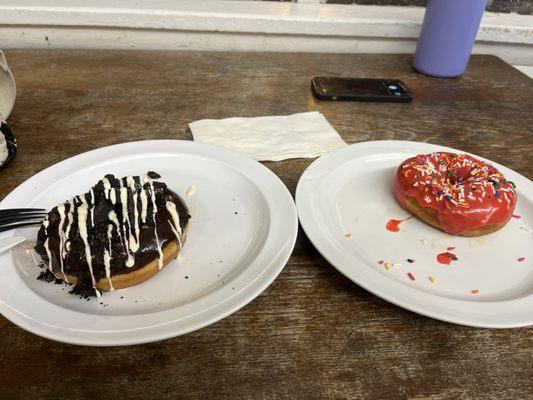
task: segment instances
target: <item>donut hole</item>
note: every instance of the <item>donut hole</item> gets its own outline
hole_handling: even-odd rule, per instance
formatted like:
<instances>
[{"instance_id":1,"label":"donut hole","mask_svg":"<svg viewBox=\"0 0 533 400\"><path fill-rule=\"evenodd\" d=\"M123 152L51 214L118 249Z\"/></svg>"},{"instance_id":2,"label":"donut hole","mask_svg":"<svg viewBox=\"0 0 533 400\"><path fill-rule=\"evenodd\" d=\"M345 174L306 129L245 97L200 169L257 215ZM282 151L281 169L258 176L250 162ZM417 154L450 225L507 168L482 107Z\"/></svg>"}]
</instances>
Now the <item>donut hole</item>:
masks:
<instances>
[{"instance_id":1,"label":"donut hole","mask_svg":"<svg viewBox=\"0 0 533 400\"><path fill-rule=\"evenodd\" d=\"M451 185L455 185L457 183L461 182L461 177L456 176L456 175L451 174L448 176L448 180Z\"/></svg>"},{"instance_id":2,"label":"donut hole","mask_svg":"<svg viewBox=\"0 0 533 400\"><path fill-rule=\"evenodd\" d=\"M448 182L452 185L455 185L460 184L472 177L472 172L470 168L459 168L457 169L449 169L446 174L446 178Z\"/></svg>"}]
</instances>

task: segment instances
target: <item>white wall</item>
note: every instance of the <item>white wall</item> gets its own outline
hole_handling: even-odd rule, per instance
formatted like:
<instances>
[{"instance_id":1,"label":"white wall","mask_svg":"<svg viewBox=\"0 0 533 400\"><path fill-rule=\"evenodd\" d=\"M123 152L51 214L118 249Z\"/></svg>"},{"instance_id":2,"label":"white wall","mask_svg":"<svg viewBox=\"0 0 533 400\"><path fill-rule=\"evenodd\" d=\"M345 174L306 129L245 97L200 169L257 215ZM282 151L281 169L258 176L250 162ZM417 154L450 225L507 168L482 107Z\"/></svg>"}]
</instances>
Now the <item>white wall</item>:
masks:
<instances>
[{"instance_id":1,"label":"white wall","mask_svg":"<svg viewBox=\"0 0 533 400\"><path fill-rule=\"evenodd\" d=\"M0 48L103 48L126 49L176 49L199 50L254 51L358 52L408 53L414 51L424 12L422 8L311 4L207 0L75 0L0 0ZM490 13L484 15L474 52L498 55L512 64L533 65L533 16Z\"/></svg>"}]
</instances>

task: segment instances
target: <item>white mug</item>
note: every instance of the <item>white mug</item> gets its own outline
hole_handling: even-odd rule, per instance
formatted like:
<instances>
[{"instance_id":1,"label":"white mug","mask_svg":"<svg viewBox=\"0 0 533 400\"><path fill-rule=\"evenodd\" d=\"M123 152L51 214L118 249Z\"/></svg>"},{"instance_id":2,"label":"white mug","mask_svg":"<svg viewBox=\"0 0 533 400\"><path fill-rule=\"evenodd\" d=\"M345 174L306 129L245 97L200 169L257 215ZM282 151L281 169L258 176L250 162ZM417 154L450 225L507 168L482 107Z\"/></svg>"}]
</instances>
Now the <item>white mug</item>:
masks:
<instances>
[{"instance_id":1,"label":"white mug","mask_svg":"<svg viewBox=\"0 0 533 400\"><path fill-rule=\"evenodd\" d=\"M13 108L15 102L16 94L16 86L14 78L7 64L7 61L3 52L0 49L0 120L6 120Z\"/></svg>"}]
</instances>

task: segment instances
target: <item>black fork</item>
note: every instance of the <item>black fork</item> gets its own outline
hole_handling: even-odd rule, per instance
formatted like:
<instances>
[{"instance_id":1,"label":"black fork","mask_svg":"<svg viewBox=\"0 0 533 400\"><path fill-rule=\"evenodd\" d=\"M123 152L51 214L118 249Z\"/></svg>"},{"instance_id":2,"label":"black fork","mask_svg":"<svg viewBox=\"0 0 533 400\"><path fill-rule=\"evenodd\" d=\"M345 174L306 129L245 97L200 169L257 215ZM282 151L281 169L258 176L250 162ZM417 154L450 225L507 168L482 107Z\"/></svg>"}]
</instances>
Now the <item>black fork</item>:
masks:
<instances>
[{"instance_id":1,"label":"black fork","mask_svg":"<svg viewBox=\"0 0 533 400\"><path fill-rule=\"evenodd\" d=\"M40 225L47 214L46 209L26 208L15 208L13 209L6 209L0 210L0 232L2 232L21 227L36 225Z\"/></svg>"}]
</instances>

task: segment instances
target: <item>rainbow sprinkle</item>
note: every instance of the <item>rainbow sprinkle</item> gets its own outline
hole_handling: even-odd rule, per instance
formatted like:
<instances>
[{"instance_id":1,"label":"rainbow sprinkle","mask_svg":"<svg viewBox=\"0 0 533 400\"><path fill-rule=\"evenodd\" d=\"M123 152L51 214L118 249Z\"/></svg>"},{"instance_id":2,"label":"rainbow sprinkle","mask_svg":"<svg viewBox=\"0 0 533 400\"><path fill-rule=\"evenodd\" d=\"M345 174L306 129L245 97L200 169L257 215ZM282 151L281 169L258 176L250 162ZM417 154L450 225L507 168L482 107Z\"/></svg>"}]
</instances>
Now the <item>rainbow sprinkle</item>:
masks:
<instances>
[{"instance_id":1,"label":"rainbow sprinkle","mask_svg":"<svg viewBox=\"0 0 533 400\"><path fill-rule=\"evenodd\" d=\"M475 295L479 294L479 290L475 289L470 292Z\"/></svg>"},{"instance_id":2,"label":"rainbow sprinkle","mask_svg":"<svg viewBox=\"0 0 533 400\"><path fill-rule=\"evenodd\" d=\"M428 276L428 280L433 284L437 283L436 282L436 279L432 276Z\"/></svg>"},{"instance_id":3,"label":"rainbow sprinkle","mask_svg":"<svg viewBox=\"0 0 533 400\"><path fill-rule=\"evenodd\" d=\"M525 261L525 257L521 257L517 259L518 262L522 262Z\"/></svg>"},{"instance_id":4,"label":"rainbow sprinkle","mask_svg":"<svg viewBox=\"0 0 533 400\"><path fill-rule=\"evenodd\" d=\"M352 233L346 233L344 236L347 238L351 237L352 235Z\"/></svg>"},{"instance_id":5,"label":"rainbow sprinkle","mask_svg":"<svg viewBox=\"0 0 533 400\"><path fill-rule=\"evenodd\" d=\"M408 272L407 275L408 276L410 280L415 281L415 276L410 272Z\"/></svg>"},{"instance_id":6,"label":"rainbow sprinkle","mask_svg":"<svg viewBox=\"0 0 533 400\"><path fill-rule=\"evenodd\" d=\"M446 203L467 208L494 196L500 202L506 202L508 207L514 205L516 201L515 184L509 181L494 167L482 161L465 154L457 154L442 152L437 152L424 155L420 155L405 161L401 167L403 175L407 179L411 174L415 179L412 187L417 187L424 203L428 205L440 203L447 207ZM466 179L461 177L466 175Z\"/></svg>"}]
</instances>

